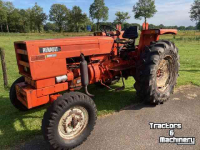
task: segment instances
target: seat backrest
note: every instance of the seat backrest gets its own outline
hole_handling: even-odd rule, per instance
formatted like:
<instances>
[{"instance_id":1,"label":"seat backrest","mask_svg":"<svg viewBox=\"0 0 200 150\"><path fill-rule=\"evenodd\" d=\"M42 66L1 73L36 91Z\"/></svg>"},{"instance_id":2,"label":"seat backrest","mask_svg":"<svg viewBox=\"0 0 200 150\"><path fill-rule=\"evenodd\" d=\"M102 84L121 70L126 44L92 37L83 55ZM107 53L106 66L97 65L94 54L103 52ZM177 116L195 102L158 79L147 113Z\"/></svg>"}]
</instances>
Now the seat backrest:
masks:
<instances>
[{"instance_id":1,"label":"seat backrest","mask_svg":"<svg viewBox=\"0 0 200 150\"><path fill-rule=\"evenodd\" d=\"M138 38L138 27L136 26L132 26L127 29L125 31L123 35L123 38L134 39Z\"/></svg>"}]
</instances>

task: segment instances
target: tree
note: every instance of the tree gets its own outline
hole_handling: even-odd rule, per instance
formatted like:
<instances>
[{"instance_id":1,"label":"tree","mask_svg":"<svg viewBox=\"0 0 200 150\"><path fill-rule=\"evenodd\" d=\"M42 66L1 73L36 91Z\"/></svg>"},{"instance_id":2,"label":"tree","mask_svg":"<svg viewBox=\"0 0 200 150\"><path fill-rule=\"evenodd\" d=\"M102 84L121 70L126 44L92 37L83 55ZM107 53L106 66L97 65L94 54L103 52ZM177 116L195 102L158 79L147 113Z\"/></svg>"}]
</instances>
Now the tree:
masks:
<instances>
[{"instance_id":1,"label":"tree","mask_svg":"<svg viewBox=\"0 0 200 150\"><path fill-rule=\"evenodd\" d=\"M20 9L19 13L21 16L21 21L20 19L22 27L21 28L21 32L29 32L30 30L30 15L28 10Z\"/></svg>"},{"instance_id":2,"label":"tree","mask_svg":"<svg viewBox=\"0 0 200 150\"><path fill-rule=\"evenodd\" d=\"M41 32L41 28L43 24L47 19L47 15L43 12L43 8L37 5L37 3L34 4L36 5L32 7L31 12L31 18L34 23L35 27L33 28L36 28L39 32L39 33Z\"/></svg>"},{"instance_id":3,"label":"tree","mask_svg":"<svg viewBox=\"0 0 200 150\"><path fill-rule=\"evenodd\" d=\"M159 27L160 29L164 29L166 27L162 24L160 24Z\"/></svg>"},{"instance_id":4,"label":"tree","mask_svg":"<svg viewBox=\"0 0 200 150\"><path fill-rule=\"evenodd\" d=\"M127 12L121 12L119 11L115 13L116 17L115 21L113 21L119 24L123 24L127 19L130 19L129 13Z\"/></svg>"},{"instance_id":5,"label":"tree","mask_svg":"<svg viewBox=\"0 0 200 150\"><path fill-rule=\"evenodd\" d=\"M21 21L23 16L20 15L22 14L20 14L18 9L15 8L10 14L9 19L9 23L10 31L15 32L19 31L22 26L22 21Z\"/></svg>"},{"instance_id":6,"label":"tree","mask_svg":"<svg viewBox=\"0 0 200 150\"><path fill-rule=\"evenodd\" d=\"M157 11L155 5L155 1L153 0L138 0L140 1L136 3L133 7L133 11L135 14L135 18L141 20L142 17L144 17L145 21L145 25L147 22L147 18L150 18L154 16L154 15ZM146 25L145 28L146 30Z\"/></svg>"},{"instance_id":7,"label":"tree","mask_svg":"<svg viewBox=\"0 0 200 150\"><path fill-rule=\"evenodd\" d=\"M83 26L81 27L82 31L86 31L85 32L87 31L88 33L88 29L87 26L90 26L92 31L93 22L89 19L91 18L87 17L85 21Z\"/></svg>"},{"instance_id":8,"label":"tree","mask_svg":"<svg viewBox=\"0 0 200 150\"><path fill-rule=\"evenodd\" d=\"M27 11L22 9L21 10L14 8L13 4L10 2L4 2L0 0L0 28L2 32L3 32L6 28L7 32L23 32L29 31L29 20L27 20L27 16L29 18L27 15ZM26 31L25 30L26 28Z\"/></svg>"},{"instance_id":9,"label":"tree","mask_svg":"<svg viewBox=\"0 0 200 150\"><path fill-rule=\"evenodd\" d=\"M198 25L200 22L200 0L195 0L192 6L191 7L190 13L190 17L192 21L196 21L197 25L197 27L200 31L200 27Z\"/></svg>"},{"instance_id":10,"label":"tree","mask_svg":"<svg viewBox=\"0 0 200 150\"><path fill-rule=\"evenodd\" d=\"M180 30L186 30L186 27L185 26L181 26L177 28Z\"/></svg>"},{"instance_id":11,"label":"tree","mask_svg":"<svg viewBox=\"0 0 200 150\"><path fill-rule=\"evenodd\" d=\"M87 20L88 19L86 14L84 13L82 13L82 11L79 6L74 6L72 10L70 12L70 23L69 21L72 30L74 30L73 28L75 28L76 33L77 32L79 32L81 25L82 27Z\"/></svg>"},{"instance_id":12,"label":"tree","mask_svg":"<svg viewBox=\"0 0 200 150\"><path fill-rule=\"evenodd\" d=\"M68 8L64 5L60 4L53 4L51 7L49 14L50 21L52 21L56 23L58 27L60 32L64 31L63 30L63 28L66 23L69 19L69 9L66 9Z\"/></svg>"},{"instance_id":13,"label":"tree","mask_svg":"<svg viewBox=\"0 0 200 150\"><path fill-rule=\"evenodd\" d=\"M57 27L55 23L51 23L49 22L44 25L44 30L48 32L50 32L55 31L53 32L58 31L57 29Z\"/></svg>"},{"instance_id":14,"label":"tree","mask_svg":"<svg viewBox=\"0 0 200 150\"><path fill-rule=\"evenodd\" d=\"M196 28L200 30L200 22L198 22L196 26Z\"/></svg>"},{"instance_id":15,"label":"tree","mask_svg":"<svg viewBox=\"0 0 200 150\"><path fill-rule=\"evenodd\" d=\"M138 26L140 29L140 24L134 23L129 24L131 23L124 23L123 25L122 23L122 28L123 26L122 30L125 30L132 26Z\"/></svg>"},{"instance_id":16,"label":"tree","mask_svg":"<svg viewBox=\"0 0 200 150\"><path fill-rule=\"evenodd\" d=\"M6 22L7 18L7 16L6 12L3 1L0 0L0 22L1 32L3 32L3 26Z\"/></svg>"},{"instance_id":17,"label":"tree","mask_svg":"<svg viewBox=\"0 0 200 150\"><path fill-rule=\"evenodd\" d=\"M195 30L197 29L193 26L190 26L186 27L186 30Z\"/></svg>"},{"instance_id":18,"label":"tree","mask_svg":"<svg viewBox=\"0 0 200 150\"><path fill-rule=\"evenodd\" d=\"M90 16L92 19L92 20L96 19L97 21L97 29L99 29L99 23L102 19L104 21L108 20L108 14L109 8L105 6L104 0L94 0L94 3L91 4L89 9L90 15Z\"/></svg>"},{"instance_id":19,"label":"tree","mask_svg":"<svg viewBox=\"0 0 200 150\"><path fill-rule=\"evenodd\" d=\"M153 24L149 24L149 29L155 29L157 27Z\"/></svg>"},{"instance_id":20,"label":"tree","mask_svg":"<svg viewBox=\"0 0 200 150\"><path fill-rule=\"evenodd\" d=\"M5 20L7 32L9 32L9 23L13 21L12 20L11 18L10 20L11 14L14 9L13 3L8 1L9 2L5 2L3 3L6 14L5 16Z\"/></svg>"}]
</instances>

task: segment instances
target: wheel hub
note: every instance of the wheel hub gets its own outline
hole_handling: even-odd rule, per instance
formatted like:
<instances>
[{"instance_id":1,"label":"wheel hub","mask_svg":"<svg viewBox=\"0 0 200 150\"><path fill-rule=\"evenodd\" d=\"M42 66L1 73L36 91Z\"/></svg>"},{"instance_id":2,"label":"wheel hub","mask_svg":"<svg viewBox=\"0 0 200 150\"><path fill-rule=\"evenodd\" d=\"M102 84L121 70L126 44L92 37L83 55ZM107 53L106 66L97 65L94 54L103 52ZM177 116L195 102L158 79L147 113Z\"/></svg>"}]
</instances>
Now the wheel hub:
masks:
<instances>
[{"instance_id":1,"label":"wheel hub","mask_svg":"<svg viewBox=\"0 0 200 150\"><path fill-rule=\"evenodd\" d=\"M172 58L169 56L168 56L164 58L160 63L158 67L157 74L156 72L157 76L157 86L158 90L163 91L165 91L167 88L169 84L170 77L171 63L170 63Z\"/></svg>"},{"instance_id":2,"label":"wheel hub","mask_svg":"<svg viewBox=\"0 0 200 150\"><path fill-rule=\"evenodd\" d=\"M83 130L84 130L88 123L88 113L86 109L82 107L78 106L70 109L64 113L59 122L58 129L60 136L65 139L72 139L81 134Z\"/></svg>"}]
</instances>

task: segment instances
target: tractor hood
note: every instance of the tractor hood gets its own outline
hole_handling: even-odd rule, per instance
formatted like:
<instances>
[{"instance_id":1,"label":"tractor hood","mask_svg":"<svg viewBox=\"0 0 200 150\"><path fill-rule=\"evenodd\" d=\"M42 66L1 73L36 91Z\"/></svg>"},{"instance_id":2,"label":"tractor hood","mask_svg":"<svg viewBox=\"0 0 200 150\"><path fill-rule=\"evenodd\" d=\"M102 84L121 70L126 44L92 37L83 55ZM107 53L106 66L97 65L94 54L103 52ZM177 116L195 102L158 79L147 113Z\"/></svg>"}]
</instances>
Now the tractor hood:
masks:
<instances>
[{"instance_id":1,"label":"tractor hood","mask_svg":"<svg viewBox=\"0 0 200 150\"><path fill-rule=\"evenodd\" d=\"M34 79L35 80L44 78L48 78L47 74L52 74L56 76L61 74L65 75L67 72L66 65L66 60L67 58L71 58L80 57L81 52L82 53L86 56L106 54L109 54L112 50L113 45L115 40L111 37L101 36L88 36L86 37L76 37L60 39L53 39L39 40L27 41L15 42L15 49L17 57L17 61L19 68L20 73L24 75L26 73L30 74L33 80ZM54 72L50 71L54 69Z\"/></svg>"},{"instance_id":2,"label":"tractor hood","mask_svg":"<svg viewBox=\"0 0 200 150\"><path fill-rule=\"evenodd\" d=\"M114 39L110 37L102 36L87 36L85 37L77 37L58 39L53 39L37 40L25 41L19 42L15 42L15 44L19 43L23 43L26 45L27 51L29 56L36 55L40 55L45 53L58 52L65 52L65 54L68 54L67 58L72 57L79 57L80 55L80 53L82 53L86 55L101 54L110 53L111 50L114 42ZM55 48L60 49L58 50L52 50Z\"/></svg>"}]
</instances>

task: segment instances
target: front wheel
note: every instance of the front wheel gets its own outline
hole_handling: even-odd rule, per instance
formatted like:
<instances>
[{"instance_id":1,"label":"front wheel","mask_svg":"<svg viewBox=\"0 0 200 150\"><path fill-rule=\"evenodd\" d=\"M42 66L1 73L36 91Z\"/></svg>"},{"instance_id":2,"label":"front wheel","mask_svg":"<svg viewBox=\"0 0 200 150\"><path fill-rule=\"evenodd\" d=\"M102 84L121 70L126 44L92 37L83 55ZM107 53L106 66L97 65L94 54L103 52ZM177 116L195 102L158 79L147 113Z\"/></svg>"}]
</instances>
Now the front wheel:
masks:
<instances>
[{"instance_id":1,"label":"front wheel","mask_svg":"<svg viewBox=\"0 0 200 150\"><path fill-rule=\"evenodd\" d=\"M168 100L173 91L176 84L180 64L179 63L179 59L178 50L172 42L162 40L151 44L149 47L146 47L144 52L141 56L140 62L136 71L135 81L136 80L135 86L137 93L137 94L143 101L154 104L158 104Z\"/></svg>"},{"instance_id":2,"label":"front wheel","mask_svg":"<svg viewBox=\"0 0 200 150\"><path fill-rule=\"evenodd\" d=\"M67 93L60 97L55 101L53 103L47 110L47 111L44 115L44 117L42 123L42 129L45 140L49 143L50 147L54 149L59 149L66 150L71 149L79 145L85 141L90 134L94 127L96 120L97 116L96 115L96 107L92 99L88 96L82 93L78 92L70 92L72 93Z\"/></svg>"},{"instance_id":3,"label":"front wheel","mask_svg":"<svg viewBox=\"0 0 200 150\"><path fill-rule=\"evenodd\" d=\"M13 106L17 109L21 111L28 111L28 108L25 106L17 99L16 88L15 89L16 84L23 82L25 82L25 78L23 76L19 78L12 84L12 85L10 89L10 93L9 94L10 100Z\"/></svg>"}]
</instances>

